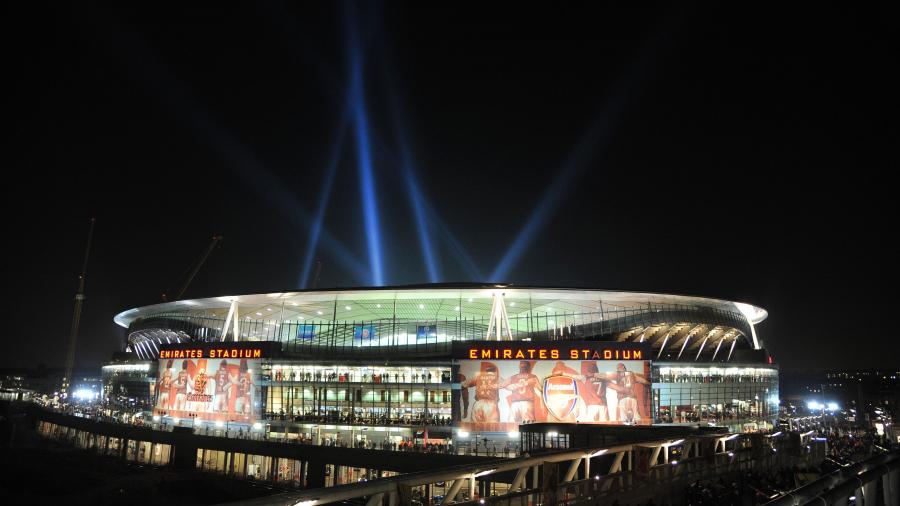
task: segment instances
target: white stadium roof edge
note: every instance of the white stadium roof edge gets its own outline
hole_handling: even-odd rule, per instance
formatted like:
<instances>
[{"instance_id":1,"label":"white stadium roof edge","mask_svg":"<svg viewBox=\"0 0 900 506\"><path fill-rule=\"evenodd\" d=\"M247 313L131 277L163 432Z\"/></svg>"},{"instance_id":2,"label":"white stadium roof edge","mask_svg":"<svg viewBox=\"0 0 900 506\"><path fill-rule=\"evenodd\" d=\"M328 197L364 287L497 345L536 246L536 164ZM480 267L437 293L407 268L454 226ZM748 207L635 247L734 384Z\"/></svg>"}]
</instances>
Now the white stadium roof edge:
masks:
<instances>
[{"instance_id":1,"label":"white stadium roof edge","mask_svg":"<svg viewBox=\"0 0 900 506\"><path fill-rule=\"evenodd\" d=\"M136 319L155 315L198 311L227 312L233 301L237 301L242 314L268 315L274 311L313 312L323 319L335 315L335 320L356 321L389 317L391 313L401 316L394 306L384 307L379 302L390 301L424 311L417 316L404 313L403 317L453 317L461 314L468 315L490 314L493 295L502 294L510 315L531 311L543 313L562 312L587 312L614 307L635 308L650 304L664 304L694 306L740 312L753 326L761 322L769 315L765 309L749 304L706 297L597 289L526 286L506 284L434 284L406 286L339 288L221 296L208 298L182 300L132 308L114 316L115 323L127 329Z\"/></svg>"}]
</instances>

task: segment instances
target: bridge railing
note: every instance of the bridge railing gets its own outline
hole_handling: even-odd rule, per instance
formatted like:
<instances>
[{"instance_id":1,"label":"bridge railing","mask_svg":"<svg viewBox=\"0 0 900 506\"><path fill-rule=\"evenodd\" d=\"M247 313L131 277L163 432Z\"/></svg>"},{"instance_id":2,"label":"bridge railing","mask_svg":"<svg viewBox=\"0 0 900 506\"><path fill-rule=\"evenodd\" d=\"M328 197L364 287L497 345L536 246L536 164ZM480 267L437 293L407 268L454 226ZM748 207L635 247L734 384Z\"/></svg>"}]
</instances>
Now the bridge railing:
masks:
<instances>
[{"instance_id":1,"label":"bridge railing","mask_svg":"<svg viewBox=\"0 0 900 506\"><path fill-rule=\"evenodd\" d=\"M234 504L313 506L350 501L371 506L395 506L416 501L426 504L478 505L487 503L493 505L580 504L623 493L634 495L658 493L666 488L653 486L683 484L728 473L736 474L752 469L798 462L777 449L789 446L788 438L781 442L772 438L738 434L714 434L681 439L668 439L585 449L578 449L512 459L502 459L426 472L406 474L362 483L290 493ZM824 444L813 441L795 448L809 460L822 457L823 453L812 447Z\"/></svg>"}]
</instances>

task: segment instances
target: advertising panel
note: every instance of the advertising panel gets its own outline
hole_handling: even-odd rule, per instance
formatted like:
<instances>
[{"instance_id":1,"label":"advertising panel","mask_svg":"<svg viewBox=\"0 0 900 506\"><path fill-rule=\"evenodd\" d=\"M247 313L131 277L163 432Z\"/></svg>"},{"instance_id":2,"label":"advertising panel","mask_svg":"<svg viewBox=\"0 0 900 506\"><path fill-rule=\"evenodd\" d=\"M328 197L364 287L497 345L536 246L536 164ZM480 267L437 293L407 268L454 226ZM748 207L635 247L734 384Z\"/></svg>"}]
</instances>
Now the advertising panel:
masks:
<instances>
[{"instance_id":1,"label":"advertising panel","mask_svg":"<svg viewBox=\"0 0 900 506\"><path fill-rule=\"evenodd\" d=\"M433 339L437 338L437 325L417 325L416 339L417 343L420 342L426 342L429 338Z\"/></svg>"},{"instance_id":2,"label":"advertising panel","mask_svg":"<svg viewBox=\"0 0 900 506\"><path fill-rule=\"evenodd\" d=\"M354 340L361 340L365 341L370 340L377 337L376 332L376 327L370 324L368 325L358 325L354 326Z\"/></svg>"},{"instance_id":3,"label":"advertising panel","mask_svg":"<svg viewBox=\"0 0 900 506\"><path fill-rule=\"evenodd\" d=\"M296 340L307 341L315 340L316 332L315 324L298 324L296 332Z\"/></svg>"},{"instance_id":4,"label":"advertising panel","mask_svg":"<svg viewBox=\"0 0 900 506\"><path fill-rule=\"evenodd\" d=\"M520 342L516 343L481 342L468 344L461 351L457 379L460 390L457 426L465 430L486 432L515 430L520 423L535 422L613 424L626 425L649 425L652 421L650 414L650 364L645 346L625 343L570 342L565 344Z\"/></svg>"},{"instance_id":5,"label":"advertising panel","mask_svg":"<svg viewBox=\"0 0 900 506\"><path fill-rule=\"evenodd\" d=\"M156 387L156 397L153 411L154 415L228 422L252 423L260 418L260 384L261 358L264 354L261 349L235 346L230 348L207 347L197 348L161 349Z\"/></svg>"}]
</instances>

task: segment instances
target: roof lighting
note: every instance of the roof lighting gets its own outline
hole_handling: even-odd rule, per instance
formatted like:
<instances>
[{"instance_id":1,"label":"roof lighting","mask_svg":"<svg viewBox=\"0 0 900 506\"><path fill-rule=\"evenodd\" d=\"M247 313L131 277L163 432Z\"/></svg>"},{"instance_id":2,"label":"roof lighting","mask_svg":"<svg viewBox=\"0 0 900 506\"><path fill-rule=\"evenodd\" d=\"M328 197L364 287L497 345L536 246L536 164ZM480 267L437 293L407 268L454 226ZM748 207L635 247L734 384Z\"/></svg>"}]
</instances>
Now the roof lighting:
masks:
<instances>
[{"instance_id":1,"label":"roof lighting","mask_svg":"<svg viewBox=\"0 0 900 506\"><path fill-rule=\"evenodd\" d=\"M479 477L484 476L488 474L492 473L498 469L494 468L488 470L479 472L474 475L475 477Z\"/></svg>"},{"instance_id":2,"label":"roof lighting","mask_svg":"<svg viewBox=\"0 0 900 506\"><path fill-rule=\"evenodd\" d=\"M351 306L347 305L349 306L345 306L345 309L349 311L350 310L352 309Z\"/></svg>"},{"instance_id":3,"label":"roof lighting","mask_svg":"<svg viewBox=\"0 0 900 506\"><path fill-rule=\"evenodd\" d=\"M457 305L454 309L454 311L460 311L460 307L458 306Z\"/></svg>"},{"instance_id":4,"label":"roof lighting","mask_svg":"<svg viewBox=\"0 0 900 506\"><path fill-rule=\"evenodd\" d=\"M320 310L316 311L318 315L322 315L324 313Z\"/></svg>"},{"instance_id":5,"label":"roof lighting","mask_svg":"<svg viewBox=\"0 0 900 506\"><path fill-rule=\"evenodd\" d=\"M419 309L423 309L425 308L424 304L419 304L418 307Z\"/></svg>"},{"instance_id":6,"label":"roof lighting","mask_svg":"<svg viewBox=\"0 0 900 506\"><path fill-rule=\"evenodd\" d=\"M604 454L609 450L606 449L601 449L589 455L589 458L593 458Z\"/></svg>"}]
</instances>

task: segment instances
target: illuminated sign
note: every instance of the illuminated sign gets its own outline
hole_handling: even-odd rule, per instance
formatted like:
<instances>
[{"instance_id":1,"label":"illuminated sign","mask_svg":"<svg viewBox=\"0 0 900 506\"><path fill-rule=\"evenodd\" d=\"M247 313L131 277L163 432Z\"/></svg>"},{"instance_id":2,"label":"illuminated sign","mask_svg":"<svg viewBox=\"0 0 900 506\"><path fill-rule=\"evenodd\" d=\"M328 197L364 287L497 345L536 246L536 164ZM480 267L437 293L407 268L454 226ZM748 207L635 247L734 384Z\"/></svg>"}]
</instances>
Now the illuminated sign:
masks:
<instances>
[{"instance_id":1,"label":"illuminated sign","mask_svg":"<svg viewBox=\"0 0 900 506\"><path fill-rule=\"evenodd\" d=\"M175 343L160 345L159 360L178 359L249 359L270 358L278 354L280 350L280 343L274 342L214 342L210 343Z\"/></svg>"},{"instance_id":2,"label":"illuminated sign","mask_svg":"<svg viewBox=\"0 0 900 506\"><path fill-rule=\"evenodd\" d=\"M207 349L199 348L194 348L190 349L178 349L172 350L164 349L160 350L159 359L182 358L262 358L264 352L259 348L211 348Z\"/></svg>"},{"instance_id":3,"label":"illuminated sign","mask_svg":"<svg viewBox=\"0 0 900 506\"><path fill-rule=\"evenodd\" d=\"M644 360L643 350L617 349L604 349L600 350L587 348L566 350L562 353L558 348L541 348L515 349L496 347L470 347L466 359L523 359L556 360L560 359L581 360Z\"/></svg>"}]
</instances>

